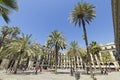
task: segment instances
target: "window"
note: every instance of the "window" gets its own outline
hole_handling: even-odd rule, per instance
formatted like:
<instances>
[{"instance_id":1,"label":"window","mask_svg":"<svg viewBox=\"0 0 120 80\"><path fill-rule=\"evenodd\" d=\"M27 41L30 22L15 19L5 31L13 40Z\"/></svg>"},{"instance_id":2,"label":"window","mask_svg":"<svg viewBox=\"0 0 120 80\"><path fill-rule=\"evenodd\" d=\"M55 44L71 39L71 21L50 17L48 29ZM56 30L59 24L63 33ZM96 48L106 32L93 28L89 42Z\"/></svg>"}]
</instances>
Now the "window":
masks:
<instances>
[{"instance_id":1,"label":"window","mask_svg":"<svg viewBox=\"0 0 120 80\"><path fill-rule=\"evenodd\" d=\"M111 50L112 49L115 47L111 46Z\"/></svg>"}]
</instances>

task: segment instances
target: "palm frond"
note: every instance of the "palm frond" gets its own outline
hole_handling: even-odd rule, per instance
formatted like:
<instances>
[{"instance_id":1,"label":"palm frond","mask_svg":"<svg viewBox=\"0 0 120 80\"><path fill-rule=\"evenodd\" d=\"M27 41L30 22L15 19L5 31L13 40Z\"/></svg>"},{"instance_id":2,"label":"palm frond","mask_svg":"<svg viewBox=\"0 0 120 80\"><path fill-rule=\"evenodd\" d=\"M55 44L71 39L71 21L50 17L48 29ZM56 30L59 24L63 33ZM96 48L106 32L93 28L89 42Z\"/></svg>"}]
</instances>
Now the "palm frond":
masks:
<instances>
[{"instance_id":1,"label":"palm frond","mask_svg":"<svg viewBox=\"0 0 120 80\"><path fill-rule=\"evenodd\" d=\"M17 1L15 0L0 0L0 4L2 4L2 5L15 10L18 10Z\"/></svg>"},{"instance_id":2,"label":"palm frond","mask_svg":"<svg viewBox=\"0 0 120 80\"><path fill-rule=\"evenodd\" d=\"M88 24L94 19L95 15L95 13L94 8L96 7L90 4L85 2L86 3L79 3L75 6L70 15L70 22L74 24L75 26L79 25L77 26L81 26L81 24L84 25L87 23Z\"/></svg>"}]
</instances>

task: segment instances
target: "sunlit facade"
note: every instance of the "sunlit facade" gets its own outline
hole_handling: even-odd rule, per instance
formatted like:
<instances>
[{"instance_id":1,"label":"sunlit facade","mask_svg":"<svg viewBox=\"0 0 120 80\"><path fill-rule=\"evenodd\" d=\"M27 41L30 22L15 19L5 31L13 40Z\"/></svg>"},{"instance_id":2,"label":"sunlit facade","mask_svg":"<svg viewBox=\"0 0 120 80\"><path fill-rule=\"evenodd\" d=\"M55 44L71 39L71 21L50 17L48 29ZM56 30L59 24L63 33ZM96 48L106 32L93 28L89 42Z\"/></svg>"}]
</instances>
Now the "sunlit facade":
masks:
<instances>
[{"instance_id":1,"label":"sunlit facade","mask_svg":"<svg viewBox=\"0 0 120 80\"><path fill-rule=\"evenodd\" d=\"M108 44L101 45L102 50L99 52L101 63L102 64L103 64L102 60L102 56L101 55L105 53L109 53L111 57L111 61L107 63L110 63L111 68L112 67L119 68L119 66L117 58L116 47L114 43L112 42L110 43L106 43Z\"/></svg>"},{"instance_id":2,"label":"sunlit facade","mask_svg":"<svg viewBox=\"0 0 120 80\"><path fill-rule=\"evenodd\" d=\"M95 55L96 62L94 62L93 57L91 54L92 63L91 61L92 67L95 67L96 65L96 68L99 68L99 64L104 67L105 66L102 60L102 56L101 55L105 53L109 53L111 57L111 61L107 62L107 63L111 68L115 68L115 69L119 68L118 59L117 61L116 47L114 43L115 42L110 42L112 43L102 44L100 45L102 49L98 54L99 55ZM69 64L71 64L70 59L66 54L60 54L58 58L58 68L68 68L72 67L70 66L75 67L74 64L75 66L75 59L73 56L72 61L72 65ZM77 67L79 68L83 68L83 66L84 62L82 61L81 57L77 57ZM54 66L56 64L53 64L53 68ZM98 56L100 57L97 57Z\"/></svg>"}]
</instances>

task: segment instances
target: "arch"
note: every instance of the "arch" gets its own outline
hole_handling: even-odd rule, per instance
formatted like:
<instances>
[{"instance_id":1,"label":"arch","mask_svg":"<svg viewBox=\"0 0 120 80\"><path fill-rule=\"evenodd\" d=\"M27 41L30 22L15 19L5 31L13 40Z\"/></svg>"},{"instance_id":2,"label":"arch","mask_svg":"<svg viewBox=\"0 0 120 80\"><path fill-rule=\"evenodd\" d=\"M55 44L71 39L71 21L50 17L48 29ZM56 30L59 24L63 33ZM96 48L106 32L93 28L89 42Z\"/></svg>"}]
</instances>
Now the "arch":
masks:
<instances>
[{"instance_id":1,"label":"arch","mask_svg":"<svg viewBox=\"0 0 120 80\"><path fill-rule=\"evenodd\" d=\"M103 63L100 63L100 65L103 65Z\"/></svg>"},{"instance_id":2,"label":"arch","mask_svg":"<svg viewBox=\"0 0 120 80\"><path fill-rule=\"evenodd\" d=\"M96 65L98 65L96 61L95 64Z\"/></svg>"},{"instance_id":3,"label":"arch","mask_svg":"<svg viewBox=\"0 0 120 80\"><path fill-rule=\"evenodd\" d=\"M110 64L109 62L109 65L113 65L115 64L111 62Z\"/></svg>"},{"instance_id":4,"label":"arch","mask_svg":"<svg viewBox=\"0 0 120 80\"><path fill-rule=\"evenodd\" d=\"M81 63L78 64L81 65Z\"/></svg>"},{"instance_id":5,"label":"arch","mask_svg":"<svg viewBox=\"0 0 120 80\"><path fill-rule=\"evenodd\" d=\"M90 64L93 65L93 63Z\"/></svg>"}]
</instances>

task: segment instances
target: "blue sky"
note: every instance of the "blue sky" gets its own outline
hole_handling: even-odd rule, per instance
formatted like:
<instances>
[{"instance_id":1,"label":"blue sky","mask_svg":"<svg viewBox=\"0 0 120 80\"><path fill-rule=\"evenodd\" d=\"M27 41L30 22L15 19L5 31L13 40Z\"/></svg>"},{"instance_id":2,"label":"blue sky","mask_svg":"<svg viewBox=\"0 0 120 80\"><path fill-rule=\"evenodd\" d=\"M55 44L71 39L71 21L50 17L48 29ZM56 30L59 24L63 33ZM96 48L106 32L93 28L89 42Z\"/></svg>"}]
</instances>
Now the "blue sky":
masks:
<instances>
[{"instance_id":1,"label":"blue sky","mask_svg":"<svg viewBox=\"0 0 120 80\"><path fill-rule=\"evenodd\" d=\"M11 22L8 24L7 25L1 17L0 27L1 26L5 25L12 26L19 26L23 33L28 34L32 34L32 38L41 44L44 45L46 40L48 39L48 35L54 30L58 30L64 33L66 38L67 43L68 43L75 40L79 42L80 46L84 47L84 41L82 38L83 33L82 28L76 27L72 24L70 22L68 18L69 18L70 13L75 6L80 0L29 0L31 1L25 0L18 0L19 10L18 12L13 12L10 16ZM86 24L89 43L92 41L96 41L103 44L105 43L112 42L114 41L114 37L113 28L111 8L111 0L90 0L81 0L84 1L89 2L94 5L96 6L96 17L90 25L87 25Z\"/></svg>"}]
</instances>

